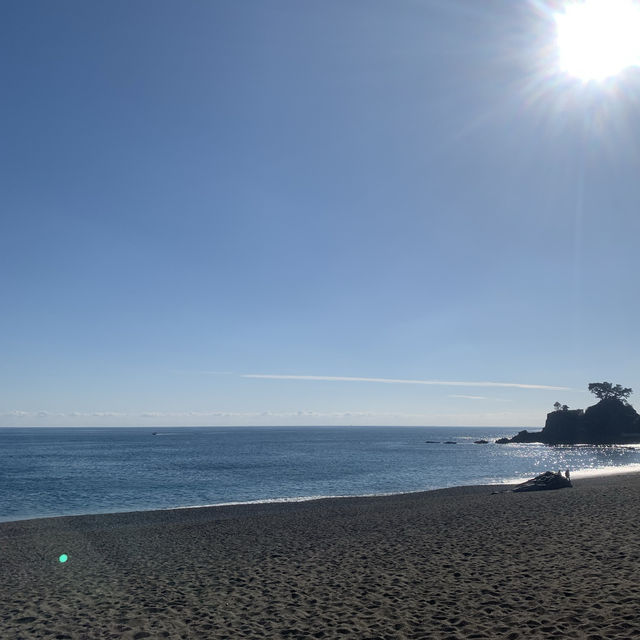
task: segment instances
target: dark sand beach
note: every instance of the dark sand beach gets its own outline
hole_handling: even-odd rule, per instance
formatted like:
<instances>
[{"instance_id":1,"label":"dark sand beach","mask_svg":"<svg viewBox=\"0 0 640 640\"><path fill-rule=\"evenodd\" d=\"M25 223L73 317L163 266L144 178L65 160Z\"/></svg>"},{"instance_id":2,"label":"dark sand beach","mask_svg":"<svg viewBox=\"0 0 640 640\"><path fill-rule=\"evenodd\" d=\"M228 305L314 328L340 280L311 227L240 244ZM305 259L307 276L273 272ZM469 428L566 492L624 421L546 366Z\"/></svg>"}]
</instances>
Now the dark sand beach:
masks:
<instances>
[{"instance_id":1,"label":"dark sand beach","mask_svg":"<svg viewBox=\"0 0 640 640\"><path fill-rule=\"evenodd\" d=\"M507 492L492 494L496 487L470 487L388 497L323 500L303 503L241 506L46 519L0 524L1 585L0 602L0 638L372 638L488 638L574 638L603 639L640 637L640 575L640 474L577 480L573 489L522 494ZM70 559L62 565L57 557L64 552Z\"/></svg>"}]
</instances>

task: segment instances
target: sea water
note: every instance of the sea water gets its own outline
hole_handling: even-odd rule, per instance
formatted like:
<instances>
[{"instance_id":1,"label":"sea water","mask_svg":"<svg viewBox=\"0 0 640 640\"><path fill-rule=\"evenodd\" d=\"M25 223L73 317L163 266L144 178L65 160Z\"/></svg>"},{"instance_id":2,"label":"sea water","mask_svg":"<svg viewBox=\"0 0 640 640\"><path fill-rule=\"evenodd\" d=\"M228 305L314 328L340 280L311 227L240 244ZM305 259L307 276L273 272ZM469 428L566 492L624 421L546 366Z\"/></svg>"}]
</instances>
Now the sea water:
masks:
<instances>
[{"instance_id":1,"label":"sea water","mask_svg":"<svg viewBox=\"0 0 640 640\"><path fill-rule=\"evenodd\" d=\"M621 447L518 445L495 445L496 438L513 435L518 429L494 428L376 427L206 427L198 428L0 428L0 522L35 517L159 509L229 503L309 499L317 497L385 494L426 490L461 485L508 483L523 480L546 470L571 469L573 476L640 468L640 449ZM490 444L473 444L477 440L488 440Z\"/></svg>"}]
</instances>

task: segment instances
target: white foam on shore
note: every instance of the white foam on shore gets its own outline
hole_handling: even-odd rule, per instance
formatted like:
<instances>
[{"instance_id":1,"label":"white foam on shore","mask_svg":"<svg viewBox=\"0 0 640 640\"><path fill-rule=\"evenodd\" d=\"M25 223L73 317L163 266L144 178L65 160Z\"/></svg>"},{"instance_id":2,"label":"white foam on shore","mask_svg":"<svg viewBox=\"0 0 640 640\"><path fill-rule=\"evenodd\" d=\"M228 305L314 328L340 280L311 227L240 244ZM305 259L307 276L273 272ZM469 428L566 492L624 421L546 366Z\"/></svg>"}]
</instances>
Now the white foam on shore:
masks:
<instances>
[{"instance_id":1,"label":"white foam on shore","mask_svg":"<svg viewBox=\"0 0 640 640\"><path fill-rule=\"evenodd\" d=\"M592 469L587 469L571 471L571 478L581 478L596 477L618 475L640 472L640 463L634 463L632 464L603 467Z\"/></svg>"},{"instance_id":2,"label":"white foam on shore","mask_svg":"<svg viewBox=\"0 0 640 640\"><path fill-rule=\"evenodd\" d=\"M462 486L497 486L503 484L513 484L523 481L520 479L508 482L495 481L483 483L476 485L451 485L419 489L411 491L404 491L362 494L320 495L261 499L242 501L222 502L207 504L187 505L154 510L165 510L170 511L184 509L193 509L217 507L273 504L296 503L333 499L350 499L384 497L408 495L456 488Z\"/></svg>"},{"instance_id":3,"label":"white foam on shore","mask_svg":"<svg viewBox=\"0 0 640 640\"><path fill-rule=\"evenodd\" d=\"M461 485L450 485L444 487L426 488L412 491L360 494L326 495L273 498L260 499L243 501L221 502L206 504L189 505L166 508L161 510L195 509L202 508L251 505L295 503L329 499L360 498L379 497L398 495L405 495L453 488ZM632 473L640 473L640 463L633 464L581 469L577 470L570 470L571 478L576 479L622 475ZM524 482L539 473L535 472L525 477L516 477L497 480L470 486L500 486L518 484Z\"/></svg>"},{"instance_id":4,"label":"white foam on shore","mask_svg":"<svg viewBox=\"0 0 640 640\"><path fill-rule=\"evenodd\" d=\"M409 493L419 493L424 490L409 492L383 493L361 494L327 495L274 498L261 499L242 501L222 502L207 504L189 505L177 507L170 507L161 510L169 510L190 509L218 507L269 504L292 503L308 502L310 501L330 499L359 498L376 497L396 495L401 495Z\"/></svg>"},{"instance_id":5,"label":"white foam on shore","mask_svg":"<svg viewBox=\"0 0 640 640\"><path fill-rule=\"evenodd\" d=\"M427 488L410 491L405 491L363 494L321 495L293 497L260 499L243 501L222 502L207 504L188 505L152 510L165 510L169 511L185 509L193 509L217 507L259 505L296 503L325 500L330 499L354 499L410 495L415 494L457 488L463 486L499 486L503 484L514 484L522 482L522 478L511 481L495 481L483 483L476 485L451 485Z\"/></svg>"},{"instance_id":6,"label":"white foam on shore","mask_svg":"<svg viewBox=\"0 0 640 640\"><path fill-rule=\"evenodd\" d=\"M630 474L631 473L640 473L640 463L633 463L625 465L613 465L604 467L579 469L574 470L570 468L570 476L572 480L577 479L584 479L588 478ZM537 471L525 477L523 476L508 478L497 482L497 484L503 485L518 484L530 479L544 471ZM560 471L564 473L565 469L550 469L554 471Z\"/></svg>"}]
</instances>

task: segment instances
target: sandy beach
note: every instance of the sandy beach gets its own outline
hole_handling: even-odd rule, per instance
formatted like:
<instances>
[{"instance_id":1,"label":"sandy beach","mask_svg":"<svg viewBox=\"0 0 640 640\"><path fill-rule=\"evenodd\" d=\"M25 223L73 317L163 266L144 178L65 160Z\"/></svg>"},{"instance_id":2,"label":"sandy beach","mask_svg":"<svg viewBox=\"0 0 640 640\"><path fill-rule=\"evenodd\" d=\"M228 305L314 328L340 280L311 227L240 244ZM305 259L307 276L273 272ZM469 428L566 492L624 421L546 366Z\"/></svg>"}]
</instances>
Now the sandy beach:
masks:
<instances>
[{"instance_id":1,"label":"sandy beach","mask_svg":"<svg viewBox=\"0 0 640 640\"><path fill-rule=\"evenodd\" d=\"M45 519L0 524L2 574L0 598L0 638L68 638L336 638L487 639L548 638L627 639L640 636L638 561L640 554L640 474L578 480L572 489L519 494L492 487L471 487L386 497L324 500L302 503L223 507ZM57 560L64 552L69 558L65 564Z\"/></svg>"}]
</instances>

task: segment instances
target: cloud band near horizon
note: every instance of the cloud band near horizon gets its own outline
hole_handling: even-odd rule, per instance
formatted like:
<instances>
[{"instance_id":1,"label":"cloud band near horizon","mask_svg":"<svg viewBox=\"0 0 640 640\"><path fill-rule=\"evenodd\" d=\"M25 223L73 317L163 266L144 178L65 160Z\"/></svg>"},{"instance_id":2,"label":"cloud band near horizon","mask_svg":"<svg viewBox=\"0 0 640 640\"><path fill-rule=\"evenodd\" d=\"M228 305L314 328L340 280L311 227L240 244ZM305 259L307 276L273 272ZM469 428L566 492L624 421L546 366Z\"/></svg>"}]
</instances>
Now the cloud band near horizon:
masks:
<instances>
[{"instance_id":1,"label":"cloud band near horizon","mask_svg":"<svg viewBox=\"0 0 640 640\"><path fill-rule=\"evenodd\" d=\"M400 379L340 376L297 375L283 374L241 374L242 378L261 379L290 380L344 382L361 382L393 384L429 385L436 386L473 387L511 388L541 390L572 391L570 387L548 385L483 381L455 381Z\"/></svg>"}]
</instances>

